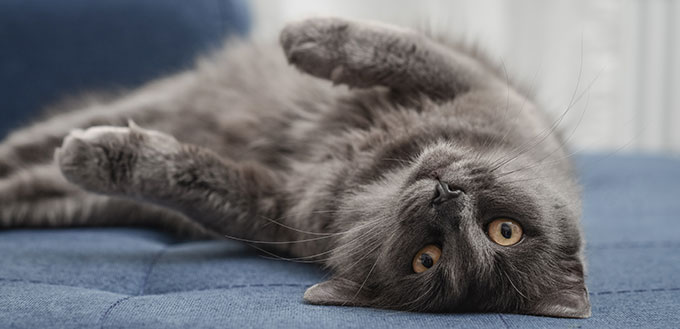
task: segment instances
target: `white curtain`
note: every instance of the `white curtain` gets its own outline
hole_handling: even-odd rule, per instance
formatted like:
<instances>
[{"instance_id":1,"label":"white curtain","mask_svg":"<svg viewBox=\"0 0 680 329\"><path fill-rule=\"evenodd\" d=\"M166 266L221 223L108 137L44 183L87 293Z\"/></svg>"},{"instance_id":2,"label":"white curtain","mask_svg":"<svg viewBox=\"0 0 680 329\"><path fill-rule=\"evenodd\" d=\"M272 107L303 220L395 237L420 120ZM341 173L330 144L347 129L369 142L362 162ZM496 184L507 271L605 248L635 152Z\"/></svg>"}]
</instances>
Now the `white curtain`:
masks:
<instances>
[{"instance_id":1,"label":"white curtain","mask_svg":"<svg viewBox=\"0 0 680 329\"><path fill-rule=\"evenodd\" d=\"M287 21L317 15L376 20L449 33L478 44L506 66L510 75L536 91L538 100L557 117L575 100L574 104L560 125L576 150L627 150L680 153L680 21L680 0L433 0L425 1L393 0L289 0L283 1L253 0L255 21L254 37L274 40L279 29Z\"/></svg>"}]
</instances>

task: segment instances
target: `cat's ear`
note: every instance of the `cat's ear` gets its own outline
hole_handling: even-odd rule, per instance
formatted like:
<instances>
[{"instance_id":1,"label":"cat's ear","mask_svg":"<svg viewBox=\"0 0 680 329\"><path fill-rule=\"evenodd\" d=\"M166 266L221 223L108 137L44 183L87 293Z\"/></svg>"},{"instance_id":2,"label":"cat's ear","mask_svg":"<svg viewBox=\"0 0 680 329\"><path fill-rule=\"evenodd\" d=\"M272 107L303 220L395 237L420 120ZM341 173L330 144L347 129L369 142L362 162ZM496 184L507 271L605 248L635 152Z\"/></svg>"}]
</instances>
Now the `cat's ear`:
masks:
<instances>
[{"instance_id":1,"label":"cat's ear","mask_svg":"<svg viewBox=\"0 0 680 329\"><path fill-rule=\"evenodd\" d=\"M588 292L585 283L583 264L579 256L574 258L571 262L564 262L566 273L562 273L560 288L546 294L534 302L529 313L537 315L556 317L575 318L587 318L591 316L591 307Z\"/></svg>"},{"instance_id":2,"label":"cat's ear","mask_svg":"<svg viewBox=\"0 0 680 329\"><path fill-rule=\"evenodd\" d=\"M536 315L555 317L574 318L589 318L591 315L591 307L587 290L584 284L580 286L576 286L567 290L562 290L544 297L536 302L529 313Z\"/></svg>"},{"instance_id":3,"label":"cat's ear","mask_svg":"<svg viewBox=\"0 0 680 329\"><path fill-rule=\"evenodd\" d=\"M316 284L307 289L303 297L306 302L311 304L324 305L361 306L367 306L369 299L369 292L359 284L345 279L334 278L330 280Z\"/></svg>"}]
</instances>

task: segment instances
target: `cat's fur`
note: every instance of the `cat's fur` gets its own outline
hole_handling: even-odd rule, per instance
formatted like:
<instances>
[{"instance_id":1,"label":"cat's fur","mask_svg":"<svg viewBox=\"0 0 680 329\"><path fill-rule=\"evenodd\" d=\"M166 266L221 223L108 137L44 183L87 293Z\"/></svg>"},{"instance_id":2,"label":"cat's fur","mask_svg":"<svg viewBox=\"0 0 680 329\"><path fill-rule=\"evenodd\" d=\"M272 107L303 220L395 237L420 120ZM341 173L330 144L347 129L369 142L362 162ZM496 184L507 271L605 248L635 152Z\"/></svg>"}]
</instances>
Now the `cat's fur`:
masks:
<instances>
[{"instance_id":1,"label":"cat's fur","mask_svg":"<svg viewBox=\"0 0 680 329\"><path fill-rule=\"evenodd\" d=\"M534 102L508 83L507 76L477 54L455 44L447 44L407 30L335 19L312 19L286 26L280 38L289 66L279 51L236 42L190 71L157 81L114 101L95 102L15 132L0 145L0 224L4 227L84 225L163 224L188 232L207 232L236 238L298 261L319 261L335 273L332 279L309 288L304 297L309 303L368 306L419 311L498 311L569 317L589 317L590 307L584 281L583 243L579 227L580 197L563 144ZM498 217L509 217L522 224L525 235L520 243L506 248L492 242L485 232L487 223ZM440 245L443 252L439 264L418 275L410 268L414 255L427 244ZM438 179L464 191L458 199L438 205L432 203Z\"/></svg>"}]
</instances>

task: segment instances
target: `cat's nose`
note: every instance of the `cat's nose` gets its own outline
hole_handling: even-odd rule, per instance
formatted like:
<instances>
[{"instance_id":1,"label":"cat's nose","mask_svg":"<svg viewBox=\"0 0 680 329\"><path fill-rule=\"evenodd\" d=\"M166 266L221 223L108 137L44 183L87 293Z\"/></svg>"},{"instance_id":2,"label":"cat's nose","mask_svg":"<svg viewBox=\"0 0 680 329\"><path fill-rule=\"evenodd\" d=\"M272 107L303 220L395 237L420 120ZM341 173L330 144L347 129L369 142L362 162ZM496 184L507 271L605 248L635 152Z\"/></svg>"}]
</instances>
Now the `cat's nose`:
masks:
<instances>
[{"instance_id":1,"label":"cat's nose","mask_svg":"<svg viewBox=\"0 0 680 329\"><path fill-rule=\"evenodd\" d=\"M438 180L436 184L434 196L432 201L434 205L438 205L450 200L460 197L463 192L459 189L451 186L445 182L440 181Z\"/></svg>"}]
</instances>

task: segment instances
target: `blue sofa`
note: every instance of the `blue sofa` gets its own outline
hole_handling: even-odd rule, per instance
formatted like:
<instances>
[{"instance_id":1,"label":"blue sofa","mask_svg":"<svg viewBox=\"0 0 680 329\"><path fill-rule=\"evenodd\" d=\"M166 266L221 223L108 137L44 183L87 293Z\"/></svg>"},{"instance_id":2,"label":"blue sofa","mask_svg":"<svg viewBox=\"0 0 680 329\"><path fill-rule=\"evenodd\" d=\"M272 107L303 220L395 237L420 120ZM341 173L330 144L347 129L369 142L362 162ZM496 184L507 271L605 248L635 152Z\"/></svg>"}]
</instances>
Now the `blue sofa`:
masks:
<instances>
[{"instance_id":1,"label":"blue sofa","mask_svg":"<svg viewBox=\"0 0 680 329\"><path fill-rule=\"evenodd\" d=\"M614 328L637 327L661 328L680 327L680 159L654 155L590 155L577 157L585 193L584 230L587 238L588 278L593 317L584 320L551 318L508 314L420 314L360 308L315 306L302 303L303 290L328 275L315 266L267 259L250 248L232 241L183 241L158 231L129 228L81 228L42 230L0 230L0 328L344 328L441 327L464 328ZM0 132L30 119L30 112L61 94L91 87L134 86L145 80L190 65L192 57L219 44L226 34L247 32L245 6L237 1L202 0L182 1L120 0L96 1L0 0L0 91Z\"/></svg>"},{"instance_id":2,"label":"blue sofa","mask_svg":"<svg viewBox=\"0 0 680 329\"><path fill-rule=\"evenodd\" d=\"M202 0L180 1L158 0L0 0L0 139L12 127L29 122L37 111L46 105L58 101L63 97L83 92L121 90L135 87L151 79L191 67L196 55L220 46L227 35L246 35L249 25L248 8L244 0Z\"/></svg>"},{"instance_id":3,"label":"blue sofa","mask_svg":"<svg viewBox=\"0 0 680 329\"><path fill-rule=\"evenodd\" d=\"M37 230L12 230L0 233L0 327L5 328L317 328L365 327L462 328L634 328L677 328L680 324L680 184L680 159L652 156L606 156L591 155L579 157L585 191L584 227L588 241L587 254L589 265L588 285L590 290L593 316L586 320L552 318L506 314L418 314L359 308L304 305L301 297L305 289L325 276L316 266L267 259L242 244L228 241L179 241L168 235L152 230L124 228Z\"/></svg>"}]
</instances>

